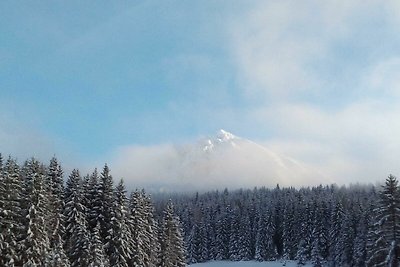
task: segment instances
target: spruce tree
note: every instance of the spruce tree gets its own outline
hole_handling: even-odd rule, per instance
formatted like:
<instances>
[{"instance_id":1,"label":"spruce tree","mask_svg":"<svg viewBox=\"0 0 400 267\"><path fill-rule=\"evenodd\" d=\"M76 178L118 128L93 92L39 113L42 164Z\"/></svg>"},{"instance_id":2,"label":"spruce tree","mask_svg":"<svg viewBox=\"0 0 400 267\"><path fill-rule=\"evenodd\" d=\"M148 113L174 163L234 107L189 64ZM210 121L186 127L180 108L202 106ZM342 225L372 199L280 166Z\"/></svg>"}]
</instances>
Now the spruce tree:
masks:
<instances>
[{"instance_id":1,"label":"spruce tree","mask_svg":"<svg viewBox=\"0 0 400 267\"><path fill-rule=\"evenodd\" d=\"M141 192L141 199L144 222L144 230L146 238L145 238L143 243L144 253L145 251L143 260L145 267L155 267L159 265L160 247L158 236L158 226L157 222L154 217L154 208L151 200L149 196L148 197L143 189Z\"/></svg>"},{"instance_id":2,"label":"spruce tree","mask_svg":"<svg viewBox=\"0 0 400 267\"><path fill-rule=\"evenodd\" d=\"M186 253L187 251L187 259L188 263L197 263L202 262L202 238L201 233L202 235L199 225L196 221L193 225L192 229L188 237L187 246Z\"/></svg>"},{"instance_id":3,"label":"spruce tree","mask_svg":"<svg viewBox=\"0 0 400 267\"><path fill-rule=\"evenodd\" d=\"M342 254L343 252L340 247L341 245L340 236L342 232L342 228L344 216L344 213L342 203L338 200L336 203L331 216L332 225L329 232L330 243L329 248L329 259L331 263L331 266L334 267L339 266L339 262Z\"/></svg>"},{"instance_id":4,"label":"spruce tree","mask_svg":"<svg viewBox=\"0 0 400 267\"><path fill-rule=\"evenodd\" d=\"M87 209L87 219L90 231L93 232L94 228L98 225L99 225L99 219L101 215L102 207L101 208L102 202L100 197L101 195L100 191L99 178L97 170L96 168L90 176L85 194Z\"/></svg>"},{"instance_id":5,"label":"spruce tree","mask_svg":"<svg viewBox=\"0 0 400 267\"><path fill-rule=\"evenodd\" d=\"M217 218L215 227L216 229L215 248L215 252L214 252L216 261L217 260L225 260L229 259L229 244L230 236L229 238L230 228L230 223L231 223L229 215L230 207L228 206L226 207L222 207L223 211L221 212Z\"/></svg>"},{"instance_id":6,"label":"spruce tree","mask_svg":"<svg viewBox=\"0 0 400 267\"><path fill-rule=\"evenodd\" d=\"M251 228L249 215L245 214L241 216L240 221L240 230L241 234L239 238L239 252L240 260L246 260L244 261L251 260L252 258L251 237Z\"/></svg>"},{"instance_id":7,"label":"spruce tree","mask_svg":"<svg viewBox=\"0 0 400 267\"><path fill-rule=\"evenodd\" d=\"M260 217L258 230L256 240L256 250L255 259L259 261L269 261L276 260L277 256L277 249L273 240L273 237L275 229L273 218L272 214L268 210L268 212L264 214Z\"/></svg>"},{"instance_id":8,"label":"spruce tree","mask_svg":"<svg viewBox=\"0 0 400 267\"><path fill-rule=\"evenodd\" d=\"M379 195L379 199L378 206L375 210L376 214L377 234L376 232L377 241L376 239L373 252L369 260L368 266L385 266L396 267L400 265L400 197L400 193L397 179L393 175L389 175Z\"/></svg>"},{"instance_id":9,"label":"spruce tree","mask_svg":"<svg viewBox=\"0 0 400 267\"><path fill-rule=\"evenodd\" d=\"M239 255L240 245L240 237L242 233L241 234L240 227L240 213L239 208L235 207L231 215L230 222L231 222L230 226L229 241L229 259L232 261L237 261L241 260L240 253Z\"/></svg>"},{"instance_id":10,"label":"spruce tree","mask_svg":"<svg viewBox=\"0 0 400 267\"><path fill-rule=\"evenodd\" d=\"M145 243L146 236L145 229L145 219L143 207L143 203L140 192L137 190L132 192L130 197L129 208L130 211L129 216L129 223L131 231L132 237L131 248L132 246L133 253L131 261L131 265L136 267L139 266L143 266L146 258Z\"/></svg>"},{"instance_id":11,"label":"spruce tree","mask_svg":"<svg viewBox=\"0 0 400 267\"><path fill-rule=\"evenodd\" d=\"M45 187L45 171L43 166L36 160L33 158L25 163L23 174L24 178L24 202L26 209L26 216L24 222L24 230L22 235L21 260L22 266L44 266L46 262L47 256L50 250L50 243L48 234L46 221L48 214L48 198Z\"/></svg>"},{"instance_id":12,"label":"spruce tree","mask_svg":"<svg viewBox=\"0 0 400 267\"><path fill-rule=\"evenodd\" d=\"M184 246L184 243L181 231L179 219L174 215L174 211L173 206L171 201L170 201L164 211L163 226L161 238L161 267L182 267L186 266Z\"/></svg>"},{"instance_id":13,"label":"spruce tree","mask_svg":"<svg viewBox=\"0 0 400 267\"><path fill-rule=\"evenodd\" d=\"M90 242L85 213L85 208L83 204L83 198L82 181L78 170L73 170L66 183L65 198L65 204L64 213L66 225L65 226L65 243L66 251L72 267L85 266L89 265L89 250Z\"/></svg>"},{"instance_id":14,"label":"spruce tree","mask_svg":"<svg viewBox=\"0 0 400 267\"><path fill-rule=\"evenodd\" d=\"M100 226L100 233L105 245L108 241L109 242L108 238L111 227L111 221L114 216L114 206L115 208L114 199L115 201L114 194L113 179L110 173L109 166L105 165L101 174L99 186L99 207L100 209L98 219ZM110 252L106 247L106 252L109 257L111 252Z\"/></svg>"},{"instance_id":15,"label":"spruce tree","mask_svg":"<svg viewBox=\"0 0 400 267\"><path fill-rule=\"evenodd\" d=\"M111 219L111 227L108 233L107 240L105 247L109 254L110 265L117 267L128 267L133 253L131 243L132 237L131 232L129 228L128 222L127 201L126 193L124 184L122 179L118 185L115 192L115 199L113 203L115 203L113 210L114 215Z\"/></svg>"},{"instance_id":16,"label":"spruce tree","mask_svg":"<svg viewBox=\"0 0 400 267\"><path fill-rule=\"evenodd\" d=\"M88 267L106 267L110 266L108 259L105 253L104 246L101 239L100 234L100 229L99 225L96 225L93 229L93 230L90 237L90 242L89 255L90 255Z\"/></svg>"},{"instance_id":17,"label":"spruce tree","mask_svg":"<svg viewBox=\"0 0 400 267\"><path fill-rule=\"evenodd\" d=\"M9 158L0 172L0 266L14 266L18 261L18 257L19 253L17 243L20 237L22 229L22 223L21 225L22 215L21 203L22 193L22 187L19 175L19 167L14 159Z\"/></svg>"},{"instance_id":18,"label":"spruce tree","mask_svg":"<svg viewBox=\"0 0 400 267\"><path fill-rule=\"evenodd\" d=\"M69 262L65 252L63 249L64 245L63 237L65 233L64 224L65 224L63 212L64 208L64 195L63 172L61 166L58 161L54 156L50 162L49 166L47 170L47 191L49 202L49 215L46 221L49 235L50 242L49 265L54 266L69 266Z\"/></svg>"}]
</instances>

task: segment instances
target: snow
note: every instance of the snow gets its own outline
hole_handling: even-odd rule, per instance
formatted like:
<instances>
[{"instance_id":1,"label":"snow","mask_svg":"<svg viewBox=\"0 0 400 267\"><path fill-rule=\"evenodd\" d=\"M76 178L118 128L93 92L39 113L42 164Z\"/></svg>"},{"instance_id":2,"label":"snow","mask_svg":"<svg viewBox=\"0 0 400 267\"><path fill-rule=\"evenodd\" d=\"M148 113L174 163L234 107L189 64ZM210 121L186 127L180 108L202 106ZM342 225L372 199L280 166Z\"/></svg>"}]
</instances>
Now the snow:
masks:
<instances>
[{"instance_id":1,"label":"snow","mask_svg":"<svg viewBox=\"0 0 400 267\"><path fill-rule=\"evenodd\" d=\"M220 129L217 134L217 140L221 142L225 142L233 139L237 139L237 137L231 133L226 131L222 129Z\"/></svg>"},{"instance_id":2,"label":"snow","mask_svg":"<svg viewBox=\"0 0 400 267\"><path fill-rule=\"evenodd\" d=\"M236 262L228 261L210 261L212 262L200 263L189 265L191 267L280 267L284 266L289 267L297 267L297 263L294 261L287 261L285 265L282 261L257 262L255 261L240 261ZM309 267L313 266L310 264L306 264L308 265L304 265L304 267Z\"/></svg>"}]
</instances>

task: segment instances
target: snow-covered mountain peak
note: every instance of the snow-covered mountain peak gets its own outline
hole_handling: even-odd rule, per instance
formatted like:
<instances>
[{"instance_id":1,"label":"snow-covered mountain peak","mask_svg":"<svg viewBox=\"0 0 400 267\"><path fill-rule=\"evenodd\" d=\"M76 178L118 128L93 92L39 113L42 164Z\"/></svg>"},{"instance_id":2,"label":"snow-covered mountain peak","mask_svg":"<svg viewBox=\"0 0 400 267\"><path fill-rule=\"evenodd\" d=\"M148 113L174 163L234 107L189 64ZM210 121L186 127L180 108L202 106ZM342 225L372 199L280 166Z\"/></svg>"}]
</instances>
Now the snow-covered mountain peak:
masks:
<instances>
[{"instance_id":1,"label":"snow-covered mountain peak","mask_svg":"<svg viewBox=\"0 0 400 267\"><path fill-rule=\"evenodd\" d=\"M135 173L142 173L142 176L134 176L138 179L143 179L143 184L148 184L148 179L154 181L154 184L159 184L161 180L166 182L161 186L165 189L190 188L196 190L221 188L225 187L234 188L260 186L272 187L277 185L286 186L311 185L319 183L321 174L309 166L282 154L276 152L267 147L247 139L237 136L224 130L219 130L216 134L204 137L192 143L174 145L162 147L160 151L151 151L144 155L142 150L136 149L129 164L136 162L150 161L149 163L137 165ZM120 165L119 169L130 170L130 165ZM120 176L128 176L122 172ZM145 160L141 159L145 156Z\"/></svg>"},{"instance_id":2,"label":"snow-covered mountain peak","mask_svg":"<svg viewBox=\"0 0 400 267\"><path fill-rule=\"evenodd\" d=\"M203 151L212 152L210 151L220 150L221 148L226 146L237 147L237 145L238 144L234 143L242 139L229 132L222 129L215 133L217 134L206 139L201 140L200 142Z\"/></svg>"},{"instance_id":3,"label":"snow-covered mountain peak","mask_svg":"<svg viewBox=\"0 0 400 267\"><path fill-rule=\"evenodd\" d=\"M218 141L222 142L229 141L233 139L236 139L237 137L231 133L226 131L222 129L220 129L217 133L217 135L216 136Z\"/></svg>"}]
</instances>

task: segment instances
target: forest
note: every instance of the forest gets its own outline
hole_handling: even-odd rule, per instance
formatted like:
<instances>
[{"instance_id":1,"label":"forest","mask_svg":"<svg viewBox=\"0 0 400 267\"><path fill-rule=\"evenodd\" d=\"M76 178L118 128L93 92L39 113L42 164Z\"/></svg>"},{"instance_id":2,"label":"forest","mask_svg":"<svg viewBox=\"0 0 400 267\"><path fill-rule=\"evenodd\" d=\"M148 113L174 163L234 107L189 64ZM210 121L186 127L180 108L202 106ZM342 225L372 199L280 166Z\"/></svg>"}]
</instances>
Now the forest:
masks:
<instances>
[{"instance_id":1,"label":"forest","mask_svg":"<svg viewBox=\"0 0 400 267\"><path fill-rule=\"evenodd\" d=\"M299 189L291 188L256 188L252 190L239 190L230 192L226 189L221 192L216 191L192 196L174 196L173 201L181 220L185 235L188 262L194 263L215 260L245 261L250 260L264 261L283 260L296 260L299 267L309 262L316 266L399 266L400 216L400 193L397 179L390 174L383 187L363 186L340 187L333 185Z\"/></svg>"},{"instance_id":2,"label":"forest","mask_svg":"<svg viewBox=\"0 0 400 267\"><path fill-rule=\"evenodd\" d=\"M0 160L0 266L46 266L53 267L84 266L97 267L116 266L120 267L127 266L185 266L184 246L179 221L174 212L172 203L166 203L160 222L156 221L153 205L148 195L143 190L131 192L129 199L122 179L115 187L109 168L106 164L100 174L95 169L91 175L81 176L78 170L73 170L64 183L62 167L54 157L47 166L32 158L28 160L20 167L14 159L9 158L4 162Z\"/></svg>"},{"instance_id":3,"label":"forest","mask_svg":"<svg viewBox=\"0 0 400 267\"><path fill-rule=\"evenodd\" d=\"M390 174L382 186L362 185L343 187L333 185L299 188L262 188L214 191L199 193L154 194L151 198L144 190L134 190L129 195L122 180L115 184L107 164L99 174L96 169L90 174L81 175L76 168L66 177L57 158L52 158L46 165L33 158L21 164L11 157L5 160L0 156L0 266L92 266L119 266L178 267L193 263L215 260L248 261L295 260L299 266L309 263L318 266L399 266L400 250L400 192L397 178Z\"/></svg>"}]
</instances>

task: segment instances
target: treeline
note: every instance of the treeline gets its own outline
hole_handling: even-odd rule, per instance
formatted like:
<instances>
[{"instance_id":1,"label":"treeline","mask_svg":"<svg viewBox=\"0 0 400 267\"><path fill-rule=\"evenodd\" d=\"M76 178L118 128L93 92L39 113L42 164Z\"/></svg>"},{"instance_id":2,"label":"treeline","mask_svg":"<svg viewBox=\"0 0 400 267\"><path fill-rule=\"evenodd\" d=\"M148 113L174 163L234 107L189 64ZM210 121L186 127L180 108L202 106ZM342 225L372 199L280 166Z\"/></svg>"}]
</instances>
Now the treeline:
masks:
<instances>
[{"instance_id":1,"label":"treeline","mask_svg":"<svg viewBox=\"0 0 400 267\"><path fill-rule=\"evenodd\" d=\"M356 186L352 187L323 186L299 189L278 187L272 190L264 188L248 190L213 192L191 196L178 196L174 198L175 206L183 224L188 262L193 263L215 260L256 260L260 261L275 260L296 260L299 266L311 261L314 266L330 266L334 267L353 266L385 266L398 267L400 255L400 195L398 183L395 177L389 176L382 188Z\"/></svg>"},{"instance_id":2,"label":"treeline","mask_svg":"<svg viewBox=\"0 0 400 267\"><path fill-rule=\"evenodd\" d=\"M72 170L64 187L63 170L55 157L46 165L32 158L21 166L11 157L4 161L0 155L0 266L53 267L85 266L100 267L112 266L125 267L129 266L162 267L186 266L183 239L178 218L174 214L173 206L171 202L166 205L161 220L156 220L152 199L143 191L133 191L128 199L122 179L115 187L107 164L99 175L96 170L90 175L81 176L78 170Z\"/></svg>"},{"instance_id":3,"label":"treeline","mask_svg":"<svg viewBox=\"0 0 400 267\"><path fill-rule=\"evenodd\" d=\"M63 170L55 157L46 165L32 158L20 166L11 156L4 162L0 154L0 266L49 267L65 267L74 266L106 267L110 266L173 267L186 266L186 262L193 263L215 260L296 260L299 266L311 261L315 266L383 266L398 267L400 258L400 191L397 179L389 175L383 187L353 187L321 186L301 189L285 188L228 191L189 195L173 195L171 201L166 201L164 197L158 196L155 209L151 199L144 190L132 192L128 197L122 180L115 186L107 164L99 174L95 169L92 174L81 176L78 170L73 170L64 183Z\"/></svg>"}]
</instances>

